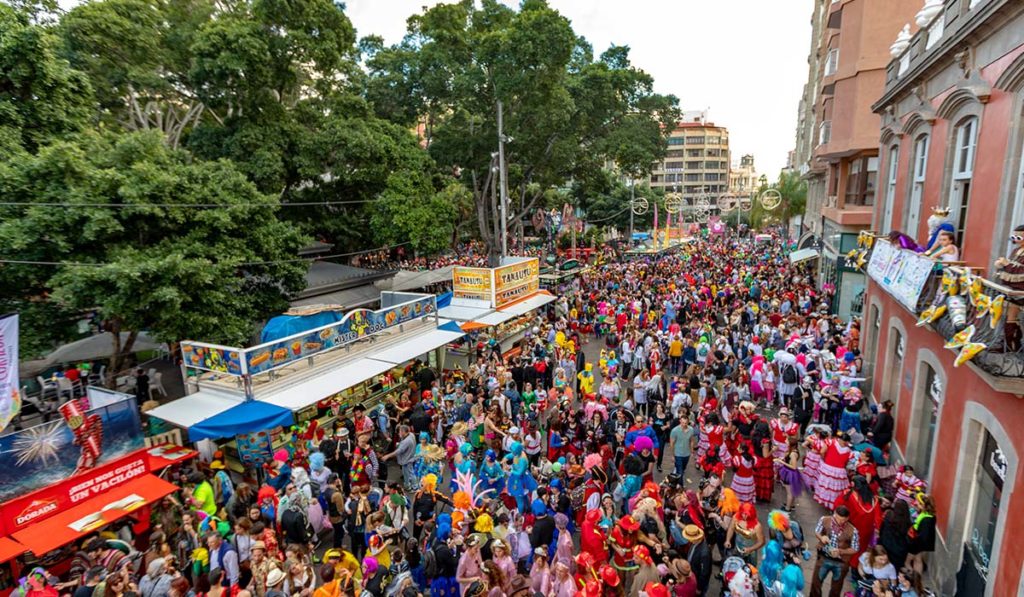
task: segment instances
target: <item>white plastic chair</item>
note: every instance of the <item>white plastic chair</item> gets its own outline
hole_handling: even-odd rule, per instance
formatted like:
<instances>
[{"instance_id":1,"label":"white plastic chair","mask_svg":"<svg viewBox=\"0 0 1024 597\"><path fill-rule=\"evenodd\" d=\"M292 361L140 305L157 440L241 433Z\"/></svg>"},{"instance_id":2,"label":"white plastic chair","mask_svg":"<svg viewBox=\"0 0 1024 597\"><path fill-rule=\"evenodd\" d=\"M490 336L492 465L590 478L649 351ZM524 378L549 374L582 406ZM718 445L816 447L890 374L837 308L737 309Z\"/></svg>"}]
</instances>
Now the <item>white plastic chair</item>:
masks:
<instances>
[{"instance_id":1,"label":"white plastic chair","mask_svg":"<svg viewBox=\"0 0 1024 597\"><path fill-rule=\"evenodd\" d=\"M75 396L75 387L71 380L65 377L57 377L58 397L62 397L66 392L69 399L73 399Z\"/></svg>"},{"instance_id":2,"label":"white plastic chair","mask_svg":"<svg viewBox=\"0 0 1024 597\"><path fill-rule=\"evenodd\" d=\"M155 367L151 367L147 372L148 378L152 381L155 377L157 373L157 369Z\"/></svg>"},{"instance_id":3,"label":"white plastic chair","mask_svg":"<svg viewBox=\"0 0 1024 597\"><path fill-rule=\"evenodd\" d=\"M41 400L45 400L46 394L48 391L53 393L55 396L59 396L59 388L57 382L45 379L41 376L37 376L37 381L40 387L40 396Z\"/></svg>"},{"instance_id":4,"label":"white plastic chair","mask_svg":"<svg viewBox=\"0 0 1024 597\"><path fill-rule=\"evenodd\" d=\"M152 400L154 392L158 392L162 397L166 398L168 395L162 384L162 372L156 372L151 378L149 384L149 396Z\"/></svg>"}]
</instances>

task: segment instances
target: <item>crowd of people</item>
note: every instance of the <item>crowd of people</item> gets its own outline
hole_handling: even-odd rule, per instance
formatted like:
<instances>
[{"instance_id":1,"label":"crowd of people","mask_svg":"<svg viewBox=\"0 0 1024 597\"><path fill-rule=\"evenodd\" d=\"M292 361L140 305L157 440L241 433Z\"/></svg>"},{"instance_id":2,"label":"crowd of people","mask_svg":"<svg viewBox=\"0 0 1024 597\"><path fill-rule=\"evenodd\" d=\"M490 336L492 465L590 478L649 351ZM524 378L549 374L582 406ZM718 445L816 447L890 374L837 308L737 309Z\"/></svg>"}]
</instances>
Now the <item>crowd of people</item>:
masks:
<instances>
[{"instance_id":1,"label":"crowd of people","mask_svg":"<svg viewBox=\"0 0 1024 597\"><path fill-rule=\"evenodd\" d=\"M757 245L753 239L724 236L700 240L675 253L627 260L609 258L564 289L512 351L486 350L467 369L439 371L419 366L384 416L371 416L359 405L305 455L279 449L260 487L227 474L222 454L181 479L182 491L155 507L150 536L129 539L143 551L133 566L103 537L87 540L62 588L76 597L220 597L429 595L433 597L528 596L556 597L642 595L657 597L838 595L918 597L935 536L935 509L924 482L908 467L896 466L889 450L894 425L891 403L869 404L860 388L859 324L828 315L830 296L818 292L804 266L790 265L783 241Z\"/></svg>"}]
</instances>

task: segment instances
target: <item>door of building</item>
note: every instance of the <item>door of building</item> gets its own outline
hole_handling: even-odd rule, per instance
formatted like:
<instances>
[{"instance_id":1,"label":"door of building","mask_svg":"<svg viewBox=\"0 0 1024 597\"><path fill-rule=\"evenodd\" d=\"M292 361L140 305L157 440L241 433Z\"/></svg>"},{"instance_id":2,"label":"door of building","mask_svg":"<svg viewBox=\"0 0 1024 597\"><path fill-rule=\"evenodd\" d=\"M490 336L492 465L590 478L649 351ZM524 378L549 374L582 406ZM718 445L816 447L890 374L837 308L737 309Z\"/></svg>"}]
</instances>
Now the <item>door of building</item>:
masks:
<instances>
[{"instance_id":1,"label":"door of building","mask_svg":"<svg viewBox=\"0 0 1024 597\"><path fill-rule=\"evenodd\" d=\"M976 468L974 491L972 498L972 508L967 530L962 563L957 575L957 596L972 596L983 595L989 579L991 557L1000 555L992 553L1001 504L1001 494L1007 470L1007 462L998 444L990 434L986 432L979 463Z\"/></svg>"}]
</instances>

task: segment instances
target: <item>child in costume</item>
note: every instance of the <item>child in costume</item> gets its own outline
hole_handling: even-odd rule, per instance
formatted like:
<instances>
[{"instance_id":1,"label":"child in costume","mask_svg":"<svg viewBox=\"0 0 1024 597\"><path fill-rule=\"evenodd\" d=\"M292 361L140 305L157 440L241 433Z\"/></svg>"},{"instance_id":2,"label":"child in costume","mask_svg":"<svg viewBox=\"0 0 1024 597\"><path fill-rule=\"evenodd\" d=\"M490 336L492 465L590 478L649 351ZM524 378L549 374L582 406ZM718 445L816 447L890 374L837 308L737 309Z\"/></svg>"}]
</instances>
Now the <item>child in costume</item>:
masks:
<instances>
[{"instance_id":1,"label":"child in costume","mask_svg":"<svg viewBox=\"0 0 1024 597\"><path fill-rule=\"evenodd\" d=\"M523 445L519 442L513 442L510 446L511 469L508 477L507 492L515 498L520 512L526 512L532 492L537 489L537 484L530 472L529 460L523 451Z\"/></svg>"},{"instance_id":2,"label":"child in costume","mask_svg":"<svg viewBox=\"0 0 1024 597\"><path fill-rule=\"evenodd\" d=\"M497 456L494 450L489 449L485 454L484 462L480 465L479 477L484 489L488 489L492 491L494 496L500 495L505 488L505 471L497 461Z\"/></svg>"}]
</instances>

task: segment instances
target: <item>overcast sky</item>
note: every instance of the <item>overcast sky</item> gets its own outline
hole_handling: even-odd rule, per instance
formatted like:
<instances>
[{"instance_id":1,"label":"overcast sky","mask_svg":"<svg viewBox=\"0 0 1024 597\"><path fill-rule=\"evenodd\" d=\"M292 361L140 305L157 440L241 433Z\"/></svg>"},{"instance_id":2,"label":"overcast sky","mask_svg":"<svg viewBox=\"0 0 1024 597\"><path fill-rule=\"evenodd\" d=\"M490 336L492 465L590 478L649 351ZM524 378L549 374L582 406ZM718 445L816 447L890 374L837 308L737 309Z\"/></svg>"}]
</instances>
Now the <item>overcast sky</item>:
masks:
<instances>
[{"instance_id":1,"label":"overcast sky","mask_svg":"<svg viewBox=\"0 0 1024 597\"><path fill-rule=\"evenodd\" d=\"M806 60L810 42L813 0L549 0L549 4L571 20L574 30L590 41L598 55L611 44L630 46L632 63L653 75L657 92L679 96L683 110L709 110L710 119L717 125L728 127L733 158L752 152L758 169L774 181L794 144L798 102L807 74ZM407 17L439 2L435 0L346 0L347 12L360 37L370 34L382 35L388 44L402 40ZM501 0L511 6L518 6L518 0Z\"/></svg>"}]
</instances>

